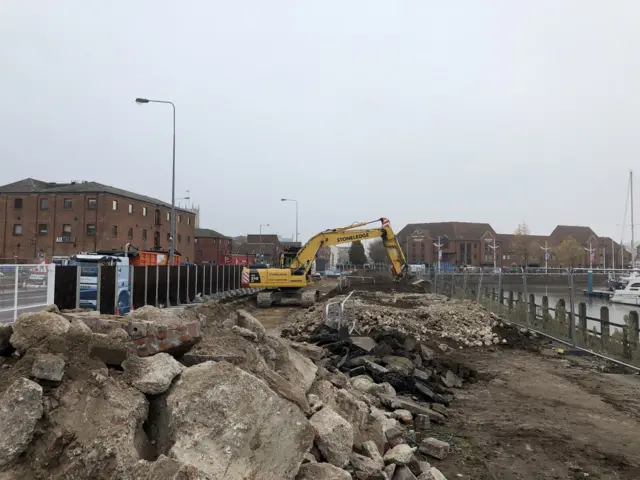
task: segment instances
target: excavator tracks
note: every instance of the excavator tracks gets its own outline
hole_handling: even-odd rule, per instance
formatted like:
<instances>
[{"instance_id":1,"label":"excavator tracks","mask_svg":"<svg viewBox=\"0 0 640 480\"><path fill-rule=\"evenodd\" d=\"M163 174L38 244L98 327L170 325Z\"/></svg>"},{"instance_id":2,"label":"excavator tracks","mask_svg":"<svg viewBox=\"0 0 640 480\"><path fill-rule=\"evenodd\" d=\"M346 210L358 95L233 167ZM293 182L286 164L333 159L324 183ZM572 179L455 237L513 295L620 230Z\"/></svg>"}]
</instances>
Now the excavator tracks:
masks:
<instances>
[{"instance_id":1,"label":"excavator tracks","mask_svg":"<svg viewBox=\"0 0 640 480\"><path fill-rule=\"evenodd\" d=\"M319 291L314 289L310 290L291 292L272 291L267 290L259 292L256 298L258 308L268 308L274 305L279 305L283 303L283 300L288 300L287 305L299 305L305 308L312 306L319 300Z\"/></svg>"}]
</instances>

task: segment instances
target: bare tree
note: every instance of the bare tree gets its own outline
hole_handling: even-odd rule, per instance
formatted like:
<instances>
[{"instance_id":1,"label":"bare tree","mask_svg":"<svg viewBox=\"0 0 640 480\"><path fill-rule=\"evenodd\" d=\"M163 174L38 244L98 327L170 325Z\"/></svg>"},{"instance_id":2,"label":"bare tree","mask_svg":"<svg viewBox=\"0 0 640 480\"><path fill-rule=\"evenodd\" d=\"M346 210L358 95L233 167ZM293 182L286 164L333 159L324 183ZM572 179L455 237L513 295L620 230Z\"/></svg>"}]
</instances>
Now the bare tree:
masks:
<instances>
[{"instance_id":1,"label":"bare tree","mask_svg":"<svg viewBox=\"0 0 640 480\"><path fill-rule=\"evenodd\" d=\"M371 262L381 264L388 262L388 258L387 251L381 239L376 239L368 243L368 256Z\"/></svg>"},{"instance_id":2,"label":"bare tree","mask_svg":"<svg viewBox=\"0 0 640 480\"><path fill-rule=\"evenodd\" d=\"M533 258L536 253L534 249L535 245L531 238L530 230L525 222L518 225L514 233L513 246L512 244L513 251L520 264L526 267Z\"/></svg>"},{"instance_id":3,"label":"bare tree","mask_svg":"<svg viewBox=\"0 0 640 480\"><path fill-rule=\"evenodd\" d=\"M562 266L569 267L574 267L580 264L584 258L585 251L582 245L572 237L568 237L555 247L553 249L553 255Z\"/></svg>"}]
</instances>

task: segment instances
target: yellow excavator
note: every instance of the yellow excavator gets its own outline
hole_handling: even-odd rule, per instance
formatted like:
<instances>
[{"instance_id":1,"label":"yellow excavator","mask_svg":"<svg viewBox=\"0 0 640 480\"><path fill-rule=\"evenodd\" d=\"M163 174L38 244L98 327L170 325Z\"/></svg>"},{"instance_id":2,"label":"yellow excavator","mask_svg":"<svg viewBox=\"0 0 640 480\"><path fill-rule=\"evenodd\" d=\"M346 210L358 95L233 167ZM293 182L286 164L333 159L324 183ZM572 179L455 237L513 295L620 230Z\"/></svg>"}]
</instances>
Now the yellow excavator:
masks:
<instances>
[{"instance_id":1,"label":"yellow excavator","mask_svg":"<svg viewBox=\"0 0 640 480\"><path fill-rule=\"evenodd\" d=\"M266 308L274 304L280 304L283 299L291 299L299 301L301 305L307 307L312 305L319 299L319 291L313 287L311 272L313 264L319 249L323 247L372 239L381 238L386 249L391 263L391 272L395 281L399 281L408 275L408 266L403 252L390 225L389 219L381 218L373 221L357 223L345 227L327 230L315 235L303 246L298 250L296 255L286 267L280 259L280 267L253 266L243 268L241 280L243 288L264 288L257 296L257 303L259 307ZM381 222L381 228L362 228L377 222Z\"/></svg>"}]
</instances>

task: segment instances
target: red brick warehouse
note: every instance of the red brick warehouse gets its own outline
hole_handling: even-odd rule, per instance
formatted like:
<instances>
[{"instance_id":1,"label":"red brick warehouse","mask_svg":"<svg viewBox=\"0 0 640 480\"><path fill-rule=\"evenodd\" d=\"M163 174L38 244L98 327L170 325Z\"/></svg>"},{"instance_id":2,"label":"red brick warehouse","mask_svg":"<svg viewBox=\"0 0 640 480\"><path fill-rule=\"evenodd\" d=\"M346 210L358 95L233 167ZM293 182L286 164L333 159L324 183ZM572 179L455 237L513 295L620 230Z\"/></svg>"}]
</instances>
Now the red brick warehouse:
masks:
<instances>
[{"instance_id":1,"label":"red brick warehouse","mask_svg":"<svg viewBox=\"0 0 640 480\"><path fill-rule=\"evenodd\" d=\"M171 205L160 200L95 182L79 182L61 183L45 182L29 178L0 187L0 262L18 260L35 262L44 257L50 259L54 256L69 256L76 253L100 250L118 250L128 243L142 250L168 251L170 246L170 225ZM176 230L175 249L186 259L194 260L196 216L194 212L176 208Z\"/></svg>"}]
</instances>

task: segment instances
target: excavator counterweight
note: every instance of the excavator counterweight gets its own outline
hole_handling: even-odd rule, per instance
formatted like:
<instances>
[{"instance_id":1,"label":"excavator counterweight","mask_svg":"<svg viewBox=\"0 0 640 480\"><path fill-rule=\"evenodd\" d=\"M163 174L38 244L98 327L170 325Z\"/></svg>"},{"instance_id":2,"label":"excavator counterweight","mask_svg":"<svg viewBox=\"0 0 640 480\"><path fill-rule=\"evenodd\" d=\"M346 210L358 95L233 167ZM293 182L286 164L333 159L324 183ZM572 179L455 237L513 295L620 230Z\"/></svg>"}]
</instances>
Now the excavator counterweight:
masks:
<instances>
[{"instance_id":1,"label":"excavator counterweight","mask_svg":"<svg viewBox=\"0 0 640 480\"><path fill-rule=\"evenodd\" d=\"M391 263L391 273L396 281L403 279L408 273L408 266L403 252L390 225L389 219L381 218L374 221L358 223L345 227L327 230L317 234L298 250L293 259L285 266L281 258L280 267L262 268L255 267L243 268L242 275L242 287L265 289L258 293L257 300L258 306L264 308L280 303L285 299L292 299L298 302L303 306L311 306L316 302L319 296L318 290L314 288L311 273L312 266L319 249L323 247L377 238L381 238L386 249ZM363 228L376 222L381 222L381 226L377 228Z\"/></svg>"}]
</instances>

